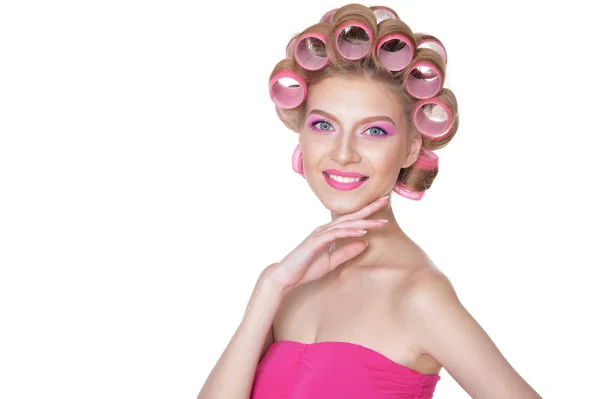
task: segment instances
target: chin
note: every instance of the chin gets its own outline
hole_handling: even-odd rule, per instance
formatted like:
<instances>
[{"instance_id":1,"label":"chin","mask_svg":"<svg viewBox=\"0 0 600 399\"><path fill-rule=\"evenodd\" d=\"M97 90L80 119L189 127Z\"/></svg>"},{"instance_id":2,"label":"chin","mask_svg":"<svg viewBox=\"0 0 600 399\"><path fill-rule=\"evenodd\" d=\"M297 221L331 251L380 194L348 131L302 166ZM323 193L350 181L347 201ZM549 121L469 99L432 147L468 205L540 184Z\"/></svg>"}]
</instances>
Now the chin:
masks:
<instances>
[{"instance_id":1,"label":"chin","mask_svg":"<svg viewBox=\"0 0 600 399\"><path fill-rule=\"evenodd\" d=\"M386 193L383 189L377 190L371 178L367 178L364 183L352 189L352 184L344 186L334 182L328 183L321 174L316 175L312 175L307 178L307 182L313 192L325 207L332 212L338 214L347 214L355 212L361 209Z\"/></svg>"},{"instance_id":2,"label":"chin","mask_svg":"<svg viewBox=\"0 0 600 399\"><path fill-rule=\"evenodd\" d=\"M371 202L361 196L341 196L329 195L324 197L320 198L324 206L330 211L334 213L339 215L348 214L358 211Z\"/></svg>"}]
</instances>

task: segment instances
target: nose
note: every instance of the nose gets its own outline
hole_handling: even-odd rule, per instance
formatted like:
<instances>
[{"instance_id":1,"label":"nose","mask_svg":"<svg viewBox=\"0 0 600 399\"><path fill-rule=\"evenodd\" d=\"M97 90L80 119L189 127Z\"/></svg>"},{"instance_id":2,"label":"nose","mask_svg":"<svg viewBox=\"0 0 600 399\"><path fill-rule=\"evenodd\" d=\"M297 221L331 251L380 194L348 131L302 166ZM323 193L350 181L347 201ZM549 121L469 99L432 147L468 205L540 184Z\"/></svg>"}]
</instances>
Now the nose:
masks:
<instances>
[{"instance_id":1,"label":"nose","mask_svg":"<svg viewBox=\"0 0 600 399\"><path fill-rule=\"evenodd\" d=\"M350 135L346 135L340 134L337 138L335 142L333 147L330 152L330 158L339 164L344 166L350 163L356 163L360 162L361 158L359 153L356 148L355 144L351 139Z\"/></svg>"}]
</instances>

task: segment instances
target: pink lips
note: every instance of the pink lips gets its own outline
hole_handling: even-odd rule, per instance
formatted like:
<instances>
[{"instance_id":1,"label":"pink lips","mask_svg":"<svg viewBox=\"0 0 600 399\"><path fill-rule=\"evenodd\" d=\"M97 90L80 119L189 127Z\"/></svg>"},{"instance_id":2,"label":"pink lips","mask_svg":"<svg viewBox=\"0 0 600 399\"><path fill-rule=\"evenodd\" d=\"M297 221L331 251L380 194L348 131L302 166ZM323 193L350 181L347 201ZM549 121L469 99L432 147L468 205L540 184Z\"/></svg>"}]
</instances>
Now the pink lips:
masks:
<instances>
[{"instance_id":1,"label":"pink lips","mask_svg":"<svg viewBox=\"0 0 600 399\"><path fill-rule=\"evenodd\" d=\"M328 169L323 172L325 172L329 174L346 177L365 177L365 176L359 173L347 171L343 171L334 169Z\"/></svg>"},{"instance_id":2,"label":"pink lips","mask_svg":"<svg viewBox=\"0 0 600 399\"><path fill-rule=\"evenodd\" d=\"M368 177L356 172L343 171L332 169L326 169L323 174L327 183L332 187L338 190L346 191L356 189L368 180ZM329 174L346 177L355 177L366 178L356 182L347 183L339 182L329 178L327 174Z\"/></svg>"}]
</instances>

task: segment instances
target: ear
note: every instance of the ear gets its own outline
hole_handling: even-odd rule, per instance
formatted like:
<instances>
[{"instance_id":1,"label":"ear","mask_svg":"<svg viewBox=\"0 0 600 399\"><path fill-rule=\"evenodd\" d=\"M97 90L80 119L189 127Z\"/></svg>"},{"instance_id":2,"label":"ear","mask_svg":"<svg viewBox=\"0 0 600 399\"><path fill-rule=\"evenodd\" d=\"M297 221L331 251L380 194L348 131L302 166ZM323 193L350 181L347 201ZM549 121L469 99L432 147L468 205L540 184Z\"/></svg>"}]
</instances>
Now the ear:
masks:
<instances>
[{"instance_id":1,"label":"ear","mask_svg":"<svg viewBox=\"0 0 600 399\"><path fill-rule=\"evenodd\" d=\"M406 168L412 165L418 159L422 145L422 138L421 134L417 133L412 137L409 143L408 149L408 153L402 168Z\"/></svg>"}]
</instances>

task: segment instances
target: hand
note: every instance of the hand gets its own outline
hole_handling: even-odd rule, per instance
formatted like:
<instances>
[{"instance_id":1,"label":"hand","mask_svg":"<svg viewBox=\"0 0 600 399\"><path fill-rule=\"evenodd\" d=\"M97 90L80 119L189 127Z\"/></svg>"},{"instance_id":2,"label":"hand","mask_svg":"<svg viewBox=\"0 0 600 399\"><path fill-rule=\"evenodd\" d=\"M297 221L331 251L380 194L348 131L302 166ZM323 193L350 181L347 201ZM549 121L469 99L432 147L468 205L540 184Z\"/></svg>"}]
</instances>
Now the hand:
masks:
<instances>
[{"instance_id":1,"label":"hand","mask_svg":"<svg viewBox=\"0 0 600 399\"><path fill-rule=\"evenodd\" d=\"M294 287L320 278L341 264L361 253L366 247L366 243L361 240L353 241L345 246L330 253L329 249L332 243L337 239L363 236L368 228L382 228L386 221L378 219L364 219L387 204L389 195L373 202L358 211L343 216L334 221L317 228L297 247L280 262L269 266L264 275L286 292Z\"/></svg>"}]
</instances>

